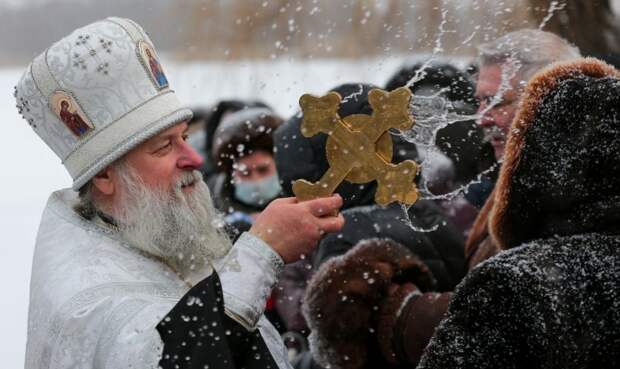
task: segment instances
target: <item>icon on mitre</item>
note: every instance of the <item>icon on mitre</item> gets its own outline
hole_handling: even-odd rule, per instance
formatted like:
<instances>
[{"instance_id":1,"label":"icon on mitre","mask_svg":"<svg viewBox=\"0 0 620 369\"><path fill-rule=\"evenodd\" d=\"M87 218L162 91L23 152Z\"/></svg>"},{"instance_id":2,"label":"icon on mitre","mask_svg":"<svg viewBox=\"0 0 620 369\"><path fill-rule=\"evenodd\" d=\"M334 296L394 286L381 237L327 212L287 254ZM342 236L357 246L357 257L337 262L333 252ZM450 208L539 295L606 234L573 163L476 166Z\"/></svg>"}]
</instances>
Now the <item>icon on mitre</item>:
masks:
<instances>
[{"instance_id":1,"label":"icon on mitre","mask_svg":"<svg viewBox=\"0 0 620 369\"><path fill-rule=\"evenodd\" d=\"M160 90L168 86L168 81L163 71L163 69L160 63L152 46L148 42L144 41L140 41L138 44L138 48L140 56L147 71L158 89Z\"/></svg>"},{"instance_id":2,"label":"icon on mitre","mask_svg":"<svg viewBox=\"0 0 620 369\"><path fill-rule=\"evenodd\" d=\"M78 138L81 138L89 132L94 129L94 126L81 109L71 94L64 91L55 91L50 98L50 105L52 109L63 123L70 130L72 134Z\"/></svg>"}]
</instances>

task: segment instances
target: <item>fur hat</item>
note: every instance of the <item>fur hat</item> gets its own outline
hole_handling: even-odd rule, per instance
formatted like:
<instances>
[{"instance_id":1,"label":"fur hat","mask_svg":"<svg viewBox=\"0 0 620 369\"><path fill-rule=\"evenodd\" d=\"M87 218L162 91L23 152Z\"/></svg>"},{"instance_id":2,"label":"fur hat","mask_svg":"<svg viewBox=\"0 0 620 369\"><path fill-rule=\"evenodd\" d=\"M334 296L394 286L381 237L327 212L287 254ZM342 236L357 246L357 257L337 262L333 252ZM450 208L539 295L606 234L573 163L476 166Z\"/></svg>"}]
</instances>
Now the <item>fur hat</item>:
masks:
<instances>
[{"instance_id":1,"label":"fur hat","mask_svg":"<svg viewBox=\"0 0 620 369\"><path fill-rule=\"evenodd\" d=\"M495 190L494 204L490 217L490 232L496 243L503 249L514 247L537 238L601 231L617 230L620 219L620 104L620 72L608 65L595 59L588 58L575 61L555 64L535 75L526 87L519 109L512 124L506 146L505 158Z\"/></svg>"},{"instance_id":2,"label":"fur hat","mask_svg":"<svg viewBox=\"0 0 620 369\"><path fill-rule=\"evenodd\" d=\"M33 129L60 159L73 179L73 189L77 190L103 169L149 138L168 128L191 118L192 111L183 107L170 87L151 40L140 26L131 20L119 18L110 18L81 27L54 44L31 62L15 89L18 110Z\"/></svg>"},{"instance_id":3,"label":"fur hat","mask_svg":"<svg viewBox=\"0 0 620 369\"><path fill-rule=\"evenodd\" d=\"M260 101L227 100L221 100L211 108L211 112L208 119L206 121L206 138L205 147L207 153L211 153L213 146L213 139L215 132L226 115L240 110L252 108L269 108L269 106Z\"/></svg>"}]
</instances>

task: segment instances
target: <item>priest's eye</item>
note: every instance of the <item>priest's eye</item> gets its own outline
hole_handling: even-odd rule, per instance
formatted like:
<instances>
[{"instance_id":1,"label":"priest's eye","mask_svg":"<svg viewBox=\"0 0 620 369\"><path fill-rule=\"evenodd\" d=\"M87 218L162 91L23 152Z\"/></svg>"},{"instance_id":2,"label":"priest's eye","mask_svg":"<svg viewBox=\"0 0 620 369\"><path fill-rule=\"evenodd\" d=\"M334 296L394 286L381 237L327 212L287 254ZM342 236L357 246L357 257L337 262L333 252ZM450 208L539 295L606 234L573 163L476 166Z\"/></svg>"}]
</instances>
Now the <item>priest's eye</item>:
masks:
<instances>
[{"instance_id":1,"label":"priest's eye","mask_svg":"<svg viewBox=\"0 0 620 369\"><path fill-rule=\"evenodd\" d=\"M167 149L170 149L172 145L170 141L167 141L166 145L162 146L156 150L156 153L159 154L163 154L169 150Z\"/></svg>"},{"instance_id":2,"label":"priest's eye","mask_svg":"<svg viewBox=\"0 0 620 369\"><path fill-rule=\"evenodd\" d=\"M182 137L183 141L187 141L187 140L189 136L188 134L183 134Z\"/></svg>"}]
</instances>

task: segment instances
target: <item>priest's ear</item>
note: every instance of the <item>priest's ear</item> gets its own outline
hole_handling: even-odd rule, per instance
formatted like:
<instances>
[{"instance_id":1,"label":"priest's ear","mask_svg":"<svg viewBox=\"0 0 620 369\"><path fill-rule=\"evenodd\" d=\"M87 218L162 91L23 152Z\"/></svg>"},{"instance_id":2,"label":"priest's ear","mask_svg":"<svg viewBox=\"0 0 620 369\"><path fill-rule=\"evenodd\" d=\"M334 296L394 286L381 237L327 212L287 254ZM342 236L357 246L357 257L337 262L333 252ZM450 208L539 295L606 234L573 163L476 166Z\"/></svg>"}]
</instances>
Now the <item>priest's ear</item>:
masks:
<instances>
[{"instance_id":1,"label":"priest's ear","mask_svg":"<svg viewBox=\"0 0 620 369\"><path fill-rule=\"evenodd\" d=\"M112 165L110 165L100 172L91 180L94 188L101 194L106 196L110 196L114 194L116 187L116 180L118 177L116 176L115 169Z\"/></svg>"}]
</instances>

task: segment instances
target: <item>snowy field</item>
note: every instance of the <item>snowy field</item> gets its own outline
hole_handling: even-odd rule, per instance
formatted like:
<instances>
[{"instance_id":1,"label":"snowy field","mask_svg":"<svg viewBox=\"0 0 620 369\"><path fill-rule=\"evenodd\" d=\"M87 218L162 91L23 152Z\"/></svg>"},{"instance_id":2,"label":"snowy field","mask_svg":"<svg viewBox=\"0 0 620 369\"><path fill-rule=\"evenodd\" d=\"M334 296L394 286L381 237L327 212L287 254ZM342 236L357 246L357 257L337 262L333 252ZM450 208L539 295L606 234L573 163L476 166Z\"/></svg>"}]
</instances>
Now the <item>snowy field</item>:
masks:
<instances>
[{"instance_id":1,"label":"snowy field","mask_svg":"<svg viewBox=\"0 0 620 369\"><path fill-rule=\"evenodd\" d=\"M22 368L24 364L30 272L34 243L40 217L48 196L54 190L70 186L71 179L51 150L46 147L17 113L13 96L13 88L22 72L22 68L0 69L0 122L4 128L0 150L1 175L0 202L0 225L2 240L0 244L0 289L4 297L0 300L0 353L3 368ZM176 90L181 100L190 105L211 104L222 98L259 98L273 106L277 112L287 117L296 112L298 98L304 93L322 94L338 84L349 82L367 82L383 85L389 76L400 66L402 59L398 58L351 61L319 61L301 62L286 60L277 60L269 62L164 64L172 87Z\"/></svg>"}]
</instances>

